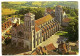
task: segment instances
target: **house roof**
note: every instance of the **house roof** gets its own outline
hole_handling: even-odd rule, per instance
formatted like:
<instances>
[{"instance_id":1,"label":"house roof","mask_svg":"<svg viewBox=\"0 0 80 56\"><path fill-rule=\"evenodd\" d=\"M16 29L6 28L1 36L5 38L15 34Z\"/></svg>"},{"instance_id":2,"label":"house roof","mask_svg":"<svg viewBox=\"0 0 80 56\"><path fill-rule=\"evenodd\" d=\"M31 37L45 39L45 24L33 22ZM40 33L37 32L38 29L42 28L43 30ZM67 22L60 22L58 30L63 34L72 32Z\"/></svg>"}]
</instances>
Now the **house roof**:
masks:
<instances>
[{"instance_id":1,"label":"house roof","mask_svg":"<svg viewBox=\"0 0 80 56\"><path fill-rule=\"evenodd\" d=\"M48 15L41 18L37 20L35 20L35 22L38 26L46 22L47 22L53 18L49 13Z\"/></svg>"},{"instance_id":2,"label":"house roof","mask_svg":"<svg viewBox=\"0 0 80 56\"><path fill-rule=\"evenodd\" d=\"M42 50L45 54L47 51L47 49L46 51L44 47L43 46Z\"/></svg>"},{"instance_id":3,"label":"house roof","mask_svg":"<svg viewBox=\"0 0 80 56\"><path fill-rule=\"evenodd\" d=\"M61 21L66 22L68 22L72 19L68 18L65 18Z\"/></svg>"},{"instance_id":4,"label":"house roof","mask_svg":"<svg viewBox=\"0 0 80 56\"><path fill-rule=\"evenodd\" d=\"M59 48L64 49L64 53L66 53L67 52L66 45L65 43L62 43L58 45Z\"/></svg>"},{"instance_id":5,"label":"house roof","mask_svg":"<svg viewBox=\"0 0 80 56\"><path fill-rule=\"evenodd\" d=\"M53 9L51 9L47 8L47 10L46 8L47 12L51 13L52 11L53 13Z\"/></svg>"},{"instance_id":6,"label":"house roof","mask_svg":"<svg viewBox=\"0 0 80 56\"><path fill-rule=\"evenodd\" d=\"M76 52L69 52L69 55L76 55Z\"/></svg>"},{"instance_id":7,"label":"house roof","mask_svg":"<svg viewBox=\"0 0 80 56\"><path fill-rule=\"evenodd\" d=\"M52 44L54 43L51 43L45 47L47 48L45 49L50 50L55 50L56 49L54 45Z\"/></svg>"},{"instance_id":8,"label":"house roof","mask_svg":"<svg viewBox=\"0 0 80 56\"><path fill-rule=\"evenodd\" d=\"M33 55L37 55L37 52L35 51L31 54Z\"/></svg>"},{"instance_id":9,"label":"house roof","mask_svg":"<svg viewBox=\"0 0 80 56\"><path fill-rule=\"evenodd\" d=\"M5 22L1 25L3 25L9 22L10 23L12 22L9 20Z\"/></svg>"},{"instance_id":10,"label":"house roof","mask_svg":"<svg viewBox=\"0 0 80 56\"><path fill-rule=\"evenodd\" d=\"M36 48L40 50L42 47L40 46Z\"/></svg>"}]
</instances>

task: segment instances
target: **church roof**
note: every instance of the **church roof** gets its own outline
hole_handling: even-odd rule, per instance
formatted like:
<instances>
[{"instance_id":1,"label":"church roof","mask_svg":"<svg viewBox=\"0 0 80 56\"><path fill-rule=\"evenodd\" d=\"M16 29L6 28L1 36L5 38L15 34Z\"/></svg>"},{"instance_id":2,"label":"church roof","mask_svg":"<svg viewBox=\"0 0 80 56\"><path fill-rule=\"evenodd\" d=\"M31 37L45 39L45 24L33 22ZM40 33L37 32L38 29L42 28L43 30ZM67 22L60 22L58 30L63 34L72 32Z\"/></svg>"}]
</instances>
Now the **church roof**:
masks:
<instances>
[{"instance_id":1,"label":"church roof","mask_svg":"<svg viewBox=\"0 0 80 56\"><path fill-rule=\"evenodd\" d=\"M36 32L40 30L40 29L35 23L35 30Z\"/></svg>"},{"instance_id":2,"label":"church roof","mask_svg":"<svg viewBox=\"0 0 80 56\"><path fill-rule=\"evenodd\" d=\"M47 48L45 49L50 50L55 50L56 49L54 45L52 44L54 43L51 43L45 47Z\"/></svg>"},{"instance_id":3,"label":"church roof","mask_svg":"<svg viewBox=\"0 0 80 56\"><path fill-rule=\"evenodd\" d=\"M47 22L53 18L49 13L48 15L41 18L37 20L35 20L35 22L38 26L46 22Z\"/></svg>"}]
</instances>

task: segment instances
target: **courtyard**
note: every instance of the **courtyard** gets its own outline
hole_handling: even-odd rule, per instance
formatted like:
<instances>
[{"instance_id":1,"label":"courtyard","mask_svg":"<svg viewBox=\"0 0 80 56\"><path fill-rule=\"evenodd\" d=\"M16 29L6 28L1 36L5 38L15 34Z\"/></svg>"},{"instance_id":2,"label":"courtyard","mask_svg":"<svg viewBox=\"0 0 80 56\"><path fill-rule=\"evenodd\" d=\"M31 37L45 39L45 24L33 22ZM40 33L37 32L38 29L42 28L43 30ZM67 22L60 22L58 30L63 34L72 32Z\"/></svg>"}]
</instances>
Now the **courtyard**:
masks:
<instances>
[{"instance_id":1,"label":"courtyard","mask_svg":"<svg viewBox=\"0 0 80 56\"><path fill-rule=\"evenodd\" d=\"M51 43L53 43L53 45L57 48L58 48L59 42L65 39L63 36L57 35L53 35L45 41L38 45L43 47Z\"/></svg>"}]
</instances>

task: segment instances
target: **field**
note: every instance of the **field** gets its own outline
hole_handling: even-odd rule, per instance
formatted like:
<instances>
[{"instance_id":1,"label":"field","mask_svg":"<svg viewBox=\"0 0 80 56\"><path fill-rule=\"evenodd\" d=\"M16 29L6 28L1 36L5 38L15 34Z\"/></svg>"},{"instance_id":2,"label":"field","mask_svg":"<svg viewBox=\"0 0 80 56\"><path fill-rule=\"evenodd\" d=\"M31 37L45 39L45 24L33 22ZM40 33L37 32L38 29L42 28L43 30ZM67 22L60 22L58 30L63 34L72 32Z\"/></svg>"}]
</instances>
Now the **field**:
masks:
<instances>
[{"instance_id":1,"label":"field","mask_svg":"<svg viewBox=\"0 0 80 56\"><path fill-rule=\"evenodd\" d=\"M7 2L10 4L24 4L28 2L26 2Z\"/></svg>"},{"instance_id":2,"label":"field","mask_svg":"<svg viewBox=\"0 0 80 56\"><path fill-rule=\"evenodd\" d=\"M43 4L41 3L37 1L38 2L33 2L32 5L36 5L41 6Z\"/></svg>"},{"instance_id":3,"label":"field","mask_svg":"<svg viewBox=\"0 0 80 56\"><path fill-rule=\"evenodd\" d=\"M15 13L17 10L5 8L2 8L2 15L7 15Z\"/></svg>"}]
</instances>

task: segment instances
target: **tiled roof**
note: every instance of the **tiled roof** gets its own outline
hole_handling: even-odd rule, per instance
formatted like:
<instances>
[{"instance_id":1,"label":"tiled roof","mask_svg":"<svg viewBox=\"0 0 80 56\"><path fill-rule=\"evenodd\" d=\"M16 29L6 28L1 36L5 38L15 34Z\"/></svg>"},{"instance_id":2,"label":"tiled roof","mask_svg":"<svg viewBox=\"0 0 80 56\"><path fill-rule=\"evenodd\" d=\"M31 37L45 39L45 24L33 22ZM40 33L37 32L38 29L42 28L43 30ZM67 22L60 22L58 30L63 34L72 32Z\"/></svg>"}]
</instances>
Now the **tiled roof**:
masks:
<instances>
[{"instance_id":1,"label":"tiled roof","mask_svg":"<svg viewBox=\"0 0 80 56\"><path fill-rule=\"evenodd\" d=\"M35 20L35 22L38 26L45 23L46 22L47 22L53 18L49 13L48 15L41 18L37 20Z\"/></svg>"},{"instance_id":2,"label":"tiled roof","mask_svg":"<svg viewBox=\"0 0 80 56\"><path fill-rule=\"evenodd\" d=\"M69 55L76 55L76 52L69 52Z\"/></svg>"},{"instance_id":3,"label":"tiled roof","mask_svg":"<svg viewBox=\"0 0 80 56\"><path fill-rule=\"evenodd\" d=\"M31 54L33 55L37 55L37 52L35 51Z\"/></svg>"},{"instance_id":4,"label":"tiled roof","mask_svg":"<svg viewBox=\"0 0 80 56\"><path fill-rule=\"evenodd\" d=\"M40 46L36 48L40 50L42 47Z\"/></svg>"},{"instance_id":5,"label":"tiled roof","mask_svg":"<svg viewBox=\"0 0 80 56\"><path fill-rule=\"evenodd\" d=\"M11 23L11 21L9 20L5 22L1 25L8 23L8 22Z\"/></svg>"},{"instance_id":6,"label":"tiled roof","mask_svg":"<svg viewBox=\"0 0 80 56\"><path fill-rule=\"evenodd\" d=\"M2 40L4 40L6 38L2 36Z\"/></svg>"},{"instance_id":7,"label":"tiled roof","mask_svg":"<svg viewBox=\"0 0 80 56\"><path fill-rule=\"evenodd\" d=\"M65 18L61 21L66 22L68 22L72 19L68 18Z\"/></svg>"},{"instance_id":8,"label":"tiled roof","mask_svg":"<svg viewBox=\"0 0 80 56\"><path fill-rule=\"evenodd\" d=\"M44 49L46 48L42 48L42 51L45 53L48 51Z\"/></svg>"},{"instance_id":9,"label":"tiled roof","mask_svg":"<svg viewBox=\"0 0 80 56\"><path fill-rule=\"evenodd\" d=\"M48 8L46 9L48 13L49 11L49 13L53 11L53 9L51 9Z\"/></svg>"},{"instance_id":10,"label":"tiled roof","mask_svg":"<svg viewBox=\"0 0 80 56\"><path fill-rule=\"evenodd\" d=\"M47 45L46 48L48 50L55 50L56 49L54 45L53 44L52 42L51 44Z\"/></svg>"},{"instance_id":11,"label":"tiled roof","mask_svg":"<svg viewBox=\"0 0 80 56\"><path fill-rule=\"evenodd\" d=\"M67 52L66 45L67 44L63 44L63 49L64 47L65 52Z\"/></svg>"},{"instance_id":12,"label":"tiled roof","mask_svg":"<svg viewBox=\"0 0 80 56\"><path fill-rule=\"evenodd\" d=\"M66 53L67 52L66 45L67 44L62 43L57 46L60 48L65 50L62 52Z\"/></svg>"},{"instance_id":13,"label":"tiled roof","mask_svg":"<svg viewBox=\"0 0 80 56\"><path fill-rule=\"evenodd\" d=\"M8 33L11 31L9 30L5 31Z\"/></svg>"},{"instance_id":14,"label":"tiled roof","mask_svg":"<svg viewBox=\"0 0 80 56\"><path fill-rule=\"evenodd\" d=\"M36 32L40 30L40 29L35 23L35 30Z\"/></svg>"}]
</instances>

